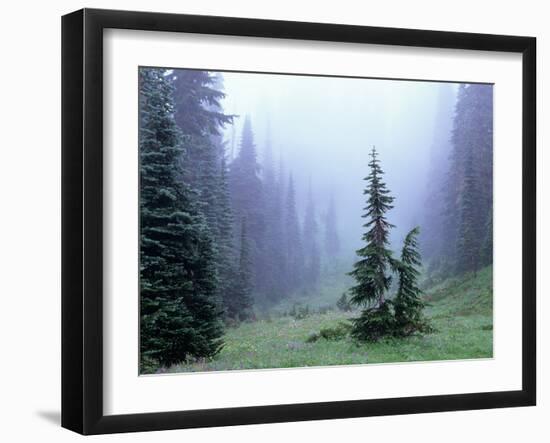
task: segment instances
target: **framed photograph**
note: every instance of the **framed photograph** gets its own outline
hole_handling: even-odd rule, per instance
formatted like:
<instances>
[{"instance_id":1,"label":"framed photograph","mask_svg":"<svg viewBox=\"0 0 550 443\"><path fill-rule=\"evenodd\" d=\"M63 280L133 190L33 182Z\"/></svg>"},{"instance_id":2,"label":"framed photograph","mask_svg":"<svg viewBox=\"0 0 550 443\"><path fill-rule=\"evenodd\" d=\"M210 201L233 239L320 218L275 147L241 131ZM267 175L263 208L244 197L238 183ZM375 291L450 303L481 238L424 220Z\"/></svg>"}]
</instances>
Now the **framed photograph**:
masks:
<instances>
[{"instance_id":1,"label":"framed photograph","mask_svg":"<svg viewBox=\"0 0 550 443\"><path fill-rule=\"evenodd\" d=\"M94 434L536 405L536 278L535 38L236 18L83 9L62 17L62 426L83 434Z\"/></svg>"}]
</instances>

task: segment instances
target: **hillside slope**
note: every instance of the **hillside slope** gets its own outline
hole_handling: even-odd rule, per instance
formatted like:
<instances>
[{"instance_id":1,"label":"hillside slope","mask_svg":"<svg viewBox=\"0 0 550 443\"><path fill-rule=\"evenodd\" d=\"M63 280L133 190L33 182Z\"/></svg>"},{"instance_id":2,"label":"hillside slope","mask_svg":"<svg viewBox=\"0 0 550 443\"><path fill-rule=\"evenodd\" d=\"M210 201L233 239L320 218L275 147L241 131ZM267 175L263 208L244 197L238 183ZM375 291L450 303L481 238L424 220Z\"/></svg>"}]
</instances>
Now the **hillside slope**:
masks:
<instances>
[{"instance_id":1,"label":"hillside slope","mask_svg":"<svg viewBox=\"0 0 550 443\"><path fill-rule=\"evenodd\" d=\"M313 298L307 310L303 304L291 312L249 323L244 323L234 328L229 328L225 337L225 347L214 359L173 366L167 372L229 370L358 364L482 358L491 358L493 354L492 283L492 267L488 267L473 275L468 275L460 279L449 280L426 291L425 299L429 304L425 312L432 321L435 332L424 336L415 336L402 339L386 339L377 343L358 345L349 339L337 341L318 340L314 343L307 343L308 337L325 327L332 327L358 313L344 313L335 309L326 310L326 289L323 293L323 309L312 308L320 304ZM335 291L334 302L341 293Z\"/></svg>"}]
</instances>

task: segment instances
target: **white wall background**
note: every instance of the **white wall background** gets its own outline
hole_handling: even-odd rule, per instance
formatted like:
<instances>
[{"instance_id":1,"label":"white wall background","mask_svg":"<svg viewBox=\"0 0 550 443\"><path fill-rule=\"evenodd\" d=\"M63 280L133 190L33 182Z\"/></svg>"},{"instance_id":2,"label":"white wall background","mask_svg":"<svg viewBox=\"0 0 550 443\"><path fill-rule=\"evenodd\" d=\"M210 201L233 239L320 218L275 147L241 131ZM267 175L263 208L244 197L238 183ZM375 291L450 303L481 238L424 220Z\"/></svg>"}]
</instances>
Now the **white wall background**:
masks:
<instances>
[{"instance_id":1,"label":"white wall background","mask_svg":"<svg viewBox=\"0 0 550 443\"><path fill-rule=\"evenodd\" d=\"M541 323L550 304L543 296L550 288L547 268L550 264L550 236L539 228L549 221L550 202L543 203L544 196L550 195L549 182L543 178L543 170L550 173L549 157L542 155L543 137L550 120L550 112L542 108L550 103L549 91L543 88L542 78L550 76L550 30L544 1L528 0L519 2L462 0L458 2L395 0L391 2L341 0L337 2L282 0L267 2L242 0L175 3L166 0L146 1L142 0L82 1L55 0L48 2L5 2L2 9L0 91L0 315L0 438L5 442L40 441L70 442L85 438L59 428L60 400L60 15L82 7L128 9L323 22L536 36L538 40L539 253L539 407L297 423L120 435L96 437L94 441L168 442L176 441L249 442L368 440L423 442L529 441L546 443L550 436L550 383L546 380L550 369L550 322Z\"/></svg>"}]
</instances>

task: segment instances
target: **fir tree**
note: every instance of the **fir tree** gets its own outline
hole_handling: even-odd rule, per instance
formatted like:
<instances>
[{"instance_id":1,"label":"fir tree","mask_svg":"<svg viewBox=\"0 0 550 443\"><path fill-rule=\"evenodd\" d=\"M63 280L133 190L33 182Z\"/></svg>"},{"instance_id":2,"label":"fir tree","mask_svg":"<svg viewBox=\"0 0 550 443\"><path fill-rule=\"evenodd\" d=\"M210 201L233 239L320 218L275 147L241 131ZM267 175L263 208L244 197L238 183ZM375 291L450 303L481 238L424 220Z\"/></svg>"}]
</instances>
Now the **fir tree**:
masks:
<instances>
[{"instance_id":1,"label":"fir tree","mask_svg":"<svg viewBox=\"0 0 550 443\"><path fill-rule=\"evenodd\" d=\"M190 137L218 135L225 124L233 123L233 116L224 114L221 110L220 101L226 96L220 89L220 78L213 75L207 71L184 69L175 69L172 78L174 85L175 120L182 133Z\"/></svg>"},{"instance_id":2,"label":"fir tree","mask_svg":"<svg viewBox=\"0 0 550 443\"><path fill-rule=\"evenodd\" d=\"M488 229L493 227L489 221L492 213L493 184L492 180L493 170L492 155L493 151L492 86L486 85L461 84L458 91L451 142L452 150L445 189L445 199L446 205L442 221L443 237L441 256L447 259L449 271L453 273L475 272L481 265L491 264L492 254L483 253L482 247L488 235ZM483 261L483 254L490 261Z\"/></svg>"},{"instance_id":3,"label":"fir tree","mask_svg":"<svg viewBox=\"0 0 550 443\"><path fill-rule=\"evenodd\" d=\"M250 254L252 263L253 285L255 291L262 291L265 274L264 250L265 246L265 221L263 187L259 174L260 166L257 160L257 153L250 118L246 117L243 127L239 153L230 166L230 187L232 199L232 205L236 220L246 220L248 237L250 244Z\"/></svg>"},{"instance_id":4,"label":"fir tree","mask_svg":"<svg viewBox=\"0 0 550 443\"><path fill-rule=\"evenodd\" d=\"M266 299L271 303L275 302L284 295L284 279L283 270L285 266L284 259L285 252L283 235L282 202L282 193L280 180L277 180L276 173L274 166L270 134L268 130L262 164L264 197L265 219L265 268L263 285Z\"/></svg>"},{"instance_id":5,"label":"fir tree","mask_svg":"<svg viewBox=\"0 0 550 443\"><path fill-rule=\"evenodd\" d=\"M318 234L318 226L315 211L315 205L310 184L308 193L308 197L304 222L303 236L305 259L305 282L309 289L316 289L319 283L320 271L320 253L317 240Z\"/></svg>"},{"instance_id":6,"label":"fir tree","mask_svg":"<svg viewBox=\"0 0 550 443\"><path fill-rule=\"evenodd\" d=\"M385 302L385 294L389 289L391 281L391 275L389 275L389 268L393 262L392 255L389 247L389 230L394 226L387 221L385 214L391 209L394 198L390 196L385 184L382 180L383 172L380 166L375 146L370 153L371 160L369 164L370 174L364 179L368 184L364 192L367 196L367 205L363 217L369 220L363 225L367 230L362 238L365 243L364 247L358 250L357 255L361 258L354 264L354 269L350 274L356 281L356 286L351 288L351 301L355 304L361 306L369 306L376 303L380 308Z\"/></svg>"},{"instance_id":7,"label":"fir tree","mask_svg":"<svg viewBox=\"0 0 550 443\"><path fill-rule=\"evenodd\" d=\"M250 247L247 234L246 221L243 219L241 227L239 263L236 275L232 285L231 293L231 297L228 301L227 310L227 316L231 319L241 321L249 319L253 317L252 304L253 306L252 293L252 265L250 252Z\"/></svg>"},{"instance_id":8,"label":"fir tree","mask_svg":"<svg viewBox=\"0 0 550 443\"><path fill-rule=\"evenodd\" d=\"M209 229L216 245L215 258L217 272L220 278L220 284L218 288L218 298L221 304L227 290L227 281L230 281L231 265L233 258L232 214L227 179L227 169L225 165L225 148L221 131L225 125L233 123L233 116L224 114L220 102L223 97L223 79L220 73L212 74L206 71L176 69L170 77L175 89L175 120L180 130L187 141L187 148L182 159L183 172L181 180L195 189L194 197L195 203L205 217Z\"/></svg>"},{"instance_id":9,"label":"fir tree","mask_svg":"<svg viewBox=\"0 0 550 443\"><path fill-rule=\"evenodd\" d=\"M231 304L232 290L232 282L236 274L236 270L233 264L234 258L234 248L233 227L234 219L231 206L230 196L227 178L227 168L225 158L222 157L221 163L217 197L218 205L217 217L218 231L217 245L218 253L217 265L220 282L219 289L220 296L226 316Z\"/></svg>"},{"instance_id":10,"label":"fir tree","mask_svg":"<svg viewBox=\"0 0 550 443\"><path fill-rule=\"evenodd\" d=\"M423 227L419 240L424 257L433 262L438 267L442 258L445 239L445 224L444 216L446 205L445 187L449 175L450 159L452 147L451 138L454 108L456 101L455 85L447 83L441 83L438 87L438 103L434 126L433 139L430 152L430 169L428 175L427 197L425 202L423 214Z\"/></svg>"},{"instance_id":11,"label":"fir tree","mask_svg":"<svg viewBox=\"0 0 550 443\"><path fill-rule=\"evenodd\" d=\"M206 71L176 69L170 77L174 85L175 105L174 117L177 124L184 137L188 140L185 154L182 158L184 172L182 179L196 190L196 201L205 217L209 228L218 243L222 220L225 215L220 213L220 193L225 191L220 189L221 164L226 155L221 132L225 125L233 123L233 116L224 114L219 101L225 96L223 92L223 80L220 74L212 74Z\"/></svg>"},{"instance_id":12,"label":"fir tree","mask_svg":"<svg viewBox=\"0 0 550 443\"><path fill-rule=\"evenodd\" d=\"M220 206L219 198L222 191L220 188L220 178L221 174L220 167L220 161L218 157L217 147L212 138L208 137L191 137L195 157L188 156L184 159L186 170L191 171L194 179L187 181L197 190L196 203L205 217L208 226L215 239L219 239L220 235L219 217L220 215Z\"/></svg>"},{"instance_id":13,"label":"fir tree","mask_svg":"<svg viewBox=\"0 0 550 443\"><path fill-rule=\"evenodd\" d=\"M191 188L180 181L181 171L180 159L184 152L186 139L182 138L174 121L173 96L173 87L162 69L143 68L139 70L140 113L139 142L140 164L140 291L141 335L140 346L142 369L144 362L153 360L163 365L168 365L186 360L191 357L207 357L216 354L221 346L222 327L216 297L217 281L212 238L204 219L193 202Z\"/></svg>"},{"instance_id":14,"label":"fir tree","mask_svg":"<svg viewBox=\"0 0 550 443\"><path fill-rule=\"evenodd\" d=\"M395 317L395 335L409 335L417 331L427 331L427 325L423 318L422 311L425 305L421 298L421 292L418 286L417 282L419 275L418 267L421 265L421 256L419 251L417 238L420 232L417 226L406 235L402 249L400 260L396 266L399 279L399 285L397 294L393 302Z\"/></svg>"},{"instance_id":15,"label":"fir tree","mask_svg":"<svg viewBox=\"0 0 550 443\"><path fill-rule=\"evenodd\" d=\"M479 266L481 251L481 241L483 238L483 225L480 225L479 215L480 209L479 194L477 188L477 182L474 168L471 157L466 160L464 176L464 191L460 201L459 212L460 217L459 222L459 229L457 242L457 269L459 273L470 272L476 272Z\"/></svg>"}]
</instances>

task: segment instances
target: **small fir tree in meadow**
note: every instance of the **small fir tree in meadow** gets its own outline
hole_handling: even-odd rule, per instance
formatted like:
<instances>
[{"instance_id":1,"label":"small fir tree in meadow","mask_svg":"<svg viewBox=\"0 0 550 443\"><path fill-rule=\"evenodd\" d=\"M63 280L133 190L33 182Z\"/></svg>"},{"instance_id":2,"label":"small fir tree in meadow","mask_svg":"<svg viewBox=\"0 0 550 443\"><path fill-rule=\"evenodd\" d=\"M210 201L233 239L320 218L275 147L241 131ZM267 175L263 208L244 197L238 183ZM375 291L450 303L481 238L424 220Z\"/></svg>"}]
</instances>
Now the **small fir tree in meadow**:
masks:
<instances>
[{"instance_id":1,"label":"small fir tree in meadow","mask_svg":"<svg viewBox=\"0 0 550 443\"><path fill-rule=\"evenodd\" d=\"M369 164L370 173L364 180L368 182L363 194L367 196L367 205L363 217L368 220L363 226L367 229L362 238L365 243L364 247L356 251L359 259L354 265L354 269L350 274L356 280L356 285L350 289L352 303L361 306L369 306L375 304L381 307L385 302L385 295L391 285L391 276L388 271L392 263L392 253L389 247L389 232L393 225L388 222L386 216L387 211L393 208L392 203L394 199L382 179L383 174L375 147L373 147Z\"/></svg>"},{"instance_id":2,"label":"small fir tree in meadow","mask_svg":"<svg viewBox=\"0 0 550 443\"><path fill-rule=\"evenodd\" d=\"M393 198L382 179L384 174L374 146L370 155L371 159L369 163L370 173L364 180L368 183L363 193L367 196L367 204L363 217L369 220L363 225L366 229L363 239L365 246L357 251L359 258L350 274L355 280L357 284L350 289L352 304L364 307L360 316L352 320L353 324L351 335L359 341L374 341L392 332L394 327L394 317L388 302L386 303L385 295L391 284L391 276L390 272L395 263L389 245L389 231L394 226L387 221L386 214L392 207Z\"/></svg>"},{"instance_id":3,"label":"small fir tree in meadow","mask_svg":"<svg viewBox=\"0 0 550 443\"><path fill-rule=\"evenodd\" d=\"M403 245L400 259L396 266L399 279L399 285L397 294L393 302L395 317L395 335L405 336L417 332L426 332L429 328L423 317L423 311L425 304L421 298L421 291L418 286L418 282L419 273L418 268L421 264L421 257L418 246L418 236L420 231L417 226L406 235Z\"/></svg>"}]
</instances>

